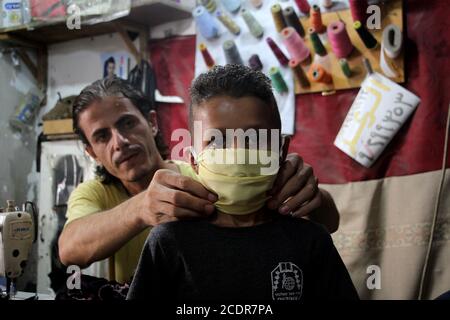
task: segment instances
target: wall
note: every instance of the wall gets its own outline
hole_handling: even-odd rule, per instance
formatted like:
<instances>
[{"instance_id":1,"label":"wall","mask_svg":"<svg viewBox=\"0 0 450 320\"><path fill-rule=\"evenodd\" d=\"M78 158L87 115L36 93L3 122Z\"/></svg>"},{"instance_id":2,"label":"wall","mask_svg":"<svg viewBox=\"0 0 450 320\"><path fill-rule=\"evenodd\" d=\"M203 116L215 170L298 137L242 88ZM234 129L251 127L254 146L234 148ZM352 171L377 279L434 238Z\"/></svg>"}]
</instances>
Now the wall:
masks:
<instances>
[{"instance_id":1,"label":"wall","mask_svg":"<svg viewBox=\"0 0 450 320\"><path fill-rule=\"evenodd\" d=\"M126 51L122 41L117 34L109 34L96 37L81 39L53 45L48 48L48 80L47 103L40 111L35 124L35 129L26 135L20 135L11 131L8 121L21 97L36 82L26 67L22 63L18 69L14 67L9 55L3 54L0 58L0 176L0 207L5 207L7 199L14 199L19 203L29 200L37 201L39 176L35 171L35 165L37 136L42 130L41 124L43 115L55 106L58 99L58 92L64 97L70 95L78 94L85 86L102 77L103 71L100 54L106 52ZM37 263L37 249L35 245L31 254L25 275L20 278L17 285L18 290L33 290L36 283ZM135 66L134 58L130 58L130 68ZM134 43L139 48L138 40Z\"/></svg>"}]
</instances>

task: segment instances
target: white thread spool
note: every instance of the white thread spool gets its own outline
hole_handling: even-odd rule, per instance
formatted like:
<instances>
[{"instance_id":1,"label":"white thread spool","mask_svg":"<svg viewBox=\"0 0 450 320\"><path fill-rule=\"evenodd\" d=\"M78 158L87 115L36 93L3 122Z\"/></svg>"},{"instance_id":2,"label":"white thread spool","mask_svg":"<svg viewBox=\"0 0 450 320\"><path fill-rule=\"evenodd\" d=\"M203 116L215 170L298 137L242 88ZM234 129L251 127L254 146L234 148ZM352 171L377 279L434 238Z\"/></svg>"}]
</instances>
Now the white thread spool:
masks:
<instances>
[{"instance_id":1,"label":"white thread spool","mask_svg":"<svg viewBox=\"0 0 450 320\"><path fill-rule=\"evenodd\" d=\"M333 1L331 0L322 0L322 6L327 9L331 8L333 5Z\"/></svg>"}]
</instances>

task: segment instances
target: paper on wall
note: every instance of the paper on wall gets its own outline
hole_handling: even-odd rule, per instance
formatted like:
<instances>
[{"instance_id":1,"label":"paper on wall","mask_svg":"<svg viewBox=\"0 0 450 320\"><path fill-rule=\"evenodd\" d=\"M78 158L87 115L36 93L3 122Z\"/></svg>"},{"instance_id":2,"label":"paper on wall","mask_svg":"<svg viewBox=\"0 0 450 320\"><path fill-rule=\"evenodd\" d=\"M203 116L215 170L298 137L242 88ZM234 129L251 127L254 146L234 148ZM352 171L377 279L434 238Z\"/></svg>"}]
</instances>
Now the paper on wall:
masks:
<instances>
[{"instance_id":1,"label":"paper on wall","mask_svg":"<svg viewBox=\"0 0 450 320\"><path fill-rule=\"evenodd\" d=\"M366 78L363 82L360 90L345 119L343 124L334 142L335 146L341 150L359 163L366 167L370 167L376 160L397 132L412 113L420 102L420 98L404 88L380 74L374 73Z\"/></svg>"}]
</instances>

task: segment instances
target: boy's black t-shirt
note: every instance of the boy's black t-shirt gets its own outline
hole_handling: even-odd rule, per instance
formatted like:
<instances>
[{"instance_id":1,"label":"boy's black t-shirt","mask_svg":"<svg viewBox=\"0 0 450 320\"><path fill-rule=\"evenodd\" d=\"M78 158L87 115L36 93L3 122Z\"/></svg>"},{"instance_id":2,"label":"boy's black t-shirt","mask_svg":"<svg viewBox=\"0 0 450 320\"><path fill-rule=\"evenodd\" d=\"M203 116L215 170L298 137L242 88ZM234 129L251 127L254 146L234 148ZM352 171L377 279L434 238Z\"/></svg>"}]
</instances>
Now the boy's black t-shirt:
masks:
<instances>
[{"instance_id":1,"label":"boy's black t-shirt","mask_svg":"<svg viewBox=\"0 0 450 320\"><path fill-rule=\"evenodd\" d=\"M216 226L207 221L178 221L159 225L152 230L145 245L127 299L150 299L160 301L237 301L242 300L265 301L283 301L333 299L358 299L357 293L346 269L329 235L322 226L307 220L280 216L270 222L250 227L233 228Z\"/></svg>"}]
</instances>

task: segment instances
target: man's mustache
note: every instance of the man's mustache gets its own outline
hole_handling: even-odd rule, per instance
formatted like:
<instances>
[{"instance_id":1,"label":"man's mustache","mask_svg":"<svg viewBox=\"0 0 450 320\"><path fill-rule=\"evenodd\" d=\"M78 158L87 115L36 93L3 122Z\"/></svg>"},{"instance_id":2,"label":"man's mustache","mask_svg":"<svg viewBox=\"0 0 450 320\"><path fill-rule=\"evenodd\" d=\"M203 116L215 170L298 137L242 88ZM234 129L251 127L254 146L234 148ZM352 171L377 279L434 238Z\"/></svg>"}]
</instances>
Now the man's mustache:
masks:
<instances>
[{"instance_id":1,"label":"man's mustache","mask_svg":"<svg viewBox=\"0 0 450 320\"><path fill-rule=\"evenodd\" d=\"M131 144L126 147L120 152L114 154L112 159L114 164L117 166L132 156L142 151L142 147L140 145L136 144Z\"/></svg>"}]
</instances>

